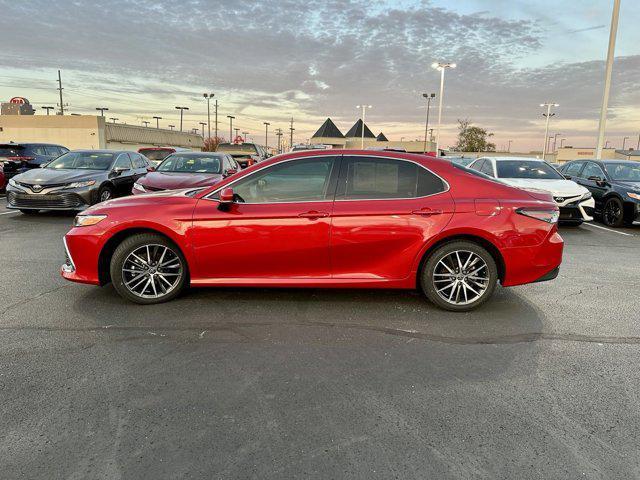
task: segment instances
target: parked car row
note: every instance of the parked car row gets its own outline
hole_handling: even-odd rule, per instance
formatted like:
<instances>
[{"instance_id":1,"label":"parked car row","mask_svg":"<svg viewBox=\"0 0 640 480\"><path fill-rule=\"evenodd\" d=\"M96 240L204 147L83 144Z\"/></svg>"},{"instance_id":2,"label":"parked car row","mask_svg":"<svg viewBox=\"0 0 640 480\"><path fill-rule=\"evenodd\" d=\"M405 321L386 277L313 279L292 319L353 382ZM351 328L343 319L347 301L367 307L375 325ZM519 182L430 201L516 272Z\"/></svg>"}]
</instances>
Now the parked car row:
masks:
<instances>
[{"instance_id":1,"label":"parked car row","mask_svg":"<svg viewBox=\"0 0 640 480\"><path fill-rule=\"evenodd\" d=\"M8 181L14 176L33 168L39 168L40 166L69 151L67 148L57 144L39 143L7 143L5 144L0 144L0 191L4 189Z\"/></svg>"}]
</instances>

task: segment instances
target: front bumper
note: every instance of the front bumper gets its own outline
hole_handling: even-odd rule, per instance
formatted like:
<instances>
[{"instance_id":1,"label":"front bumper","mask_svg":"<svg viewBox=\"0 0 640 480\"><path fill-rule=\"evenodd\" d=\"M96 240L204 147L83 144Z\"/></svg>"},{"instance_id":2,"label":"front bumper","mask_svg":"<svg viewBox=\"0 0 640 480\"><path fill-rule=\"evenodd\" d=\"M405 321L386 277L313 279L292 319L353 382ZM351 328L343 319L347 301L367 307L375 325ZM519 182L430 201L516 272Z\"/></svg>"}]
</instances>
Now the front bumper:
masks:
<instances>
[{"instance_id":1,"label":"front bumper","mask_svg":"<svg viewBox=\"0 0 640 480\"><path fill-rule=\"evenodd\" d=\"M567 222L576 221L592 221L595 208L595 202L593 198L589 198L584 200L577 200L561 202L557 202L560 212L559 221L562 222L569 221Z\"/></svg>"},{"instance_id":2,"label":"front bumper","mask_svg":"<svg viewBox=\"0 0 640 480\"><path fill-rule=\"evenodd\" d=\"M43 191L47 193L35 193L31 192L26 189L18 189L11 186L7 186L7 208L11 209L30 210L50 210L81 211L89 207L93 202L93 198L97 196L95 188L91 187L72 189Z\"/></svg>"}]
</instances>

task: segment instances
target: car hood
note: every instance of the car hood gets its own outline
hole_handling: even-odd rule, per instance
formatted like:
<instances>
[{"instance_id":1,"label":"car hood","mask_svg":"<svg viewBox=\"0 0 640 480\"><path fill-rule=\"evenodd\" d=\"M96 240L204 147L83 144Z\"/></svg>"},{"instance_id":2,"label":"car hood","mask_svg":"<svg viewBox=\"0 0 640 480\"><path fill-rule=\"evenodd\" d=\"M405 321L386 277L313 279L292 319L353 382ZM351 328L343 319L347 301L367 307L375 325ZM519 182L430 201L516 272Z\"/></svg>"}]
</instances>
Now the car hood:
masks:
<instances>
[{"instance_id":1,"label":"car hood","mask_svg":"<svg viewBox=\"0 0 640 480\"><path fill-rule=\"evenodd\" d=\"M111 210L116 209L123 209L129 212L138 212L140 208L148 206L154 211L165 206L186 203L192 204L197 200L192 196L193 188L188 189L174 190L170 190L148 193L140 195L133 195L117 198L99 203L83 211L83 215L103 213L107 213Z\"/></svg>"},{"instance_id":2,"label":"car hood","mask_svg":"<svg viewBox=\"0 0 640 480\"><path fill-rule=\"evenodd\" d=\"M83 181L95 179L108 173L107 171L61 169L59 170L47 168L35 168L27 171L14 177L15 181L31 185L36 184L60 184Z\"/></svg>"},{"instance_id":3,"label":"car hood","mask_svg":"<svg viewBox=\"0 0 640 480\"><path fill-rule=\"evenodd\" d=\"M635 190L640 190L640 181L636 182L628 181L619 181L614 180L614 181L610 182L617 186L628 189Z\"/></svg>"},{"instance_id":4,"label":"car hood","mask_svg":"<svg viewBox=\"0 0 640 480\"><path fill-rule=\"evenodd\" d=\"M588 192L586 188L570 180L556 179L516 179L502 178L498 180L511 186L527 190L528 189L547 191L556 197L568 197L582 195Z\"/></svg>"},{"instance_id":5,"label":"car hood","mask_svg":"<svg viewBox=\"0 0 640 480\"><path fill-rule=\"evenodd\" d=\"M162 172L150 172L138 181L140 185L169 190L197 187L211 186L221 181L224 177L220 174L197 173Z\"/></svg>"}]
</instances>

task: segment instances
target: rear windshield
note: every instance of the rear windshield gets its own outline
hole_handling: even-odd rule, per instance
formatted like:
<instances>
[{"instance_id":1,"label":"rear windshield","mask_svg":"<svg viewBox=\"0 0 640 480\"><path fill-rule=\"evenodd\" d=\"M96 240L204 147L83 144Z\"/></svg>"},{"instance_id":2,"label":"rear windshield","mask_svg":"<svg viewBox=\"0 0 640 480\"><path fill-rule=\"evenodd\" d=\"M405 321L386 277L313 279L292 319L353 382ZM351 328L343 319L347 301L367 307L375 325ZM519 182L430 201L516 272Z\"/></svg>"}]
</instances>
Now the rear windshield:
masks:
<instances>
[{"instance_id":1,"label":"rear windshield","mask_svg":"<svg viewBox=\"0 0 640 480\"><path fill-rule=\"evenodd\" d=\"M148 159L156 161L162 161L173 152L170 150L147 150L141 149L139 152L147 157Z\"/></svg>"},{"instance_id":2,"label":"rear windshield","mask_svg":"<svg viewBox=\"0 0 640 480\"><path fill-rule=\"evenodd\" d=\"M173 154L164 160L157 169L157 171L164 172L199 173L208 173L217 174L221 173L221 158L217 155L189 155Z\"/></svg>"},{"instance_id":3,"label":"rear windshield","mask_svg":"<svg viewBox=\"0 0 640 480\"><path fill-rule=\"evenodd\" d=\"M636 165L635 164L619 163L605 163L605 167L609 175L613 180L622 181L640 182L640 164Z\"/></svg>"},{"instance_id":4,"label":"rear windshield","mask_svg":"<svg viewBox=\"0 0 640 480\"><path fill-rule=\"evenodd\" d=\"M532 160L531 161L523 160L502 160L496 162L497 166L497 178L525 179L560 179L564 178L555 169L545 162Z\"/></svg>"},{"instance_id":5,"label":"rear windshield","mask_svg":"<svg viewBox=\"0 0 640 480\"><path fill-rule=\"evenodd\" d=\"M258 152L254 144L235 144L223 143L218 146L217 151L233 154L241 154L239 153L254 154Z\"/></svg>"},{"instance_id":6,"label":"rear windshield","mask_svg":"<svg viewBox=\"0 0 640 480\"><path fill-rule=\"evenodd\" d=\"M76 152L69 152L59 157L48 164L47 164L46 168L51 169L72 169L95 170L108 170L113 162L114 155L110 153Z\"/></svg>"},{"instance_id":7,"label":"rear windshield","mask_svg":"<svg viewBox=\"0 0 640 480\"><path fill-rule=\"evenodd\" d=\"M24 147L20 146L13 146L1 145L0 148L0 156L7 157L16 156L20 156L24 151Z\"/></svg>"}]
</instances>

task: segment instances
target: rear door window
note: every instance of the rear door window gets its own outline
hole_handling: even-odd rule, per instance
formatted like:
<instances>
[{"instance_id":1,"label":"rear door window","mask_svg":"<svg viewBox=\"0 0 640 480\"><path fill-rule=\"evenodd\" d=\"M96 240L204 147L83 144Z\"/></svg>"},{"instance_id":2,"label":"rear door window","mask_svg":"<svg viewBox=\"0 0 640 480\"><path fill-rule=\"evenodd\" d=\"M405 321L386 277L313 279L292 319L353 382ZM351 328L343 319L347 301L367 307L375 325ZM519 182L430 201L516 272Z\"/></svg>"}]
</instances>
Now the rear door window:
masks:
<instances>
[{"instance_id":1,"label":"rear door window","mask_svg":"<svg viewBox=\"0 0 640 480\"><path fill-rule=\"evenodd\" d=\"M446 190L446 186L441 179L418 164L410 161L371 157L345 157L344 160L336 199L354 200L361 199L398 199L422 197L435 194Z\"/></svg>"},{"instance_id":2,"label":"rear door window","mask_svg":"<svg viewBox=\"0 0 640 480\"><path fill-rule=\"evenodd\" d=\"M484 162L480 169L480 172L492 177L494 177L493 162L489 160L484 160Z\"/></svg>"},{"instance_id":3,"label":"rear door window","mask_svg":"<svg viewBox=\"0 0 640 480\"><path fill-rule=\"evenodd\" d=\"M581 178L587 179L591 177L598 177L602 179L605 178L604 172L602 170L598 165L592 162L588 162L583 170L580 175Z\"/></svg>"},{"instance_id":4,"label":"rear door window","mask_svg":"<svg viewBox=\"0 0 640 480\"><path fill-rule=\"evenodd\" d=\"M479 159L471 164L468 168L477 171L481 171L486 161L487 160L481 159Z\"/></svg>"},{"instance_id":5,"label":"rear door window","mask_svg":"<svg viewBox=\"0 0 640 480\"><path fill-rule=\"evenodd\" d=\"M130 157L131 157L134 168L138 169L147 167L147 162L143 159L141 155L134 153L129 153Z\"/></svg>"}]
</instances>

